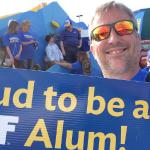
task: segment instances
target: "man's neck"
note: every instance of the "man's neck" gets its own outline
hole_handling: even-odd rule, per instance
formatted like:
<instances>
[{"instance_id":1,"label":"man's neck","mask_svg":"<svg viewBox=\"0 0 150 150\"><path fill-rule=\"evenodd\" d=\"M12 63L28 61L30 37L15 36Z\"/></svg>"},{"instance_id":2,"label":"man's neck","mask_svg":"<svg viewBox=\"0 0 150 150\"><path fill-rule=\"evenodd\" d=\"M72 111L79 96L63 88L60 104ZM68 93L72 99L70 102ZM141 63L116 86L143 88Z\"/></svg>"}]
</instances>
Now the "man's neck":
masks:
<instances>
[{"instance_id":1,"label":"man's neck","mask_svg":"<svg viewBox=\"0 0 150 150\"><path fill-rule=\"evenodd\" d=\"M120 74L116 74L108 73L104 72L103 77L104 75L104 78L114 79L123 80L130 80L139 72L140 68L139 66L136 70L132 70L132 71Z\"/></svg>"}]
</instances>

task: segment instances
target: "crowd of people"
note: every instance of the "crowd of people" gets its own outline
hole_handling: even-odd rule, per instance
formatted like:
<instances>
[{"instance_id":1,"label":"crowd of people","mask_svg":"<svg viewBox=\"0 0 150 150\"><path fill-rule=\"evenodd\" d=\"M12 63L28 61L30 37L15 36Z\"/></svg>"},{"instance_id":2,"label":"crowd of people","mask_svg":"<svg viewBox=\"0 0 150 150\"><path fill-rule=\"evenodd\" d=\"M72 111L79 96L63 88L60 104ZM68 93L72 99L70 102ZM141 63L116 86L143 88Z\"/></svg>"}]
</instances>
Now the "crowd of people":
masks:
<instances>
[{"instance_id":1,"label":"crowd of people","mask_svg":"<svg viewBox=\"0 0 150 150\"><path fill-rule=\"evenodd\" d=\"M105 78L127 80L148 81L149 67L146 66L150 64L150 56L147 51L142 48L140 36L137 30L137 22L135 17L132 11L126 6L120 3L113 1L104 4L97 8L94 16L89 26L90 40L90 49L102 72L102 76ZM70 19L65 20L65 28L60 35L60 46L56 44L55 39L55 35L53 34L46 35L45 40L47 43L45 50L46 55L44 59L47 69L54 65L58 65L67 69L74 73L81 74L90 75L91 69L91 63L89 57L87 53L81 49L82 44L82 40L80 32L74 28ZM30 21L23 21L20 27L17 21L11 21L8 26L8 30L3 39L3 45L5 49L6 53L5 62L2 64L7 65L14 67L30 69L34 67L33 58L35 51L36 47L38 43L37 41L30 32Z\"/></svg>"},{"instance_id":2,"label":"crowd of people","mask_svg":"<svg viewBox=\"0 0 150 150\"><path fill-rule=\"evenodd\" d=\"M29 20L25 20L20 24L15 20L10 20L8 24L8 29L6 33L2 36L1 41L1 55L3 52L3 60L1 61L1 65L8 67L18 68L29 69L35 69L39 70L40 66L34 63L34 56L39 42L37 40L30 31L31 24ZM44 58L45 68L47 69L54 65L59 65L66 67L62 64L68 63L72 64L77 63L77 70L76 72L80 72L78 70L82 69L82 66L86 66L85 63L86 61L81 60L80 56L81 57L87 58L87 54L81 49L82 43L81 35L79 31L75 28L73 28L72 21L68 19L65 22L65 28L60 35L60 43L58 46L56 43L56 36L53 34L49 34L45 36L45 41L47 42L47 46L45 48L45 54L46 54ZM77 59L80 58L79 60Z\"/></svg>"},{"instance_id":3,"label":"crowd of people","mask_svg":"<svg viewBox=\"0 0 150 150\"><path fill-rule=\"evenodd\" d=\"M4 59L2 63L3 66L18 68L31 69L33 66L33 59L35 52L35 48L38 43L30 31L30 21L26 20L25 20L20 24L15 20L10 20L8 23L8 28L6 33L2 36L1 47L2 50L5 55Z\"/></svg>"},{"instance_id":4,"label":"crowd of people","mask_svg":"<svg viewBox=\"0 0 150 150\"><path fill-rule=\"evenodd\" d=\"M67 19L65 22L65 27L64 31L62 31L60 38L60 50L59 48L56 44L55 41L55 37L53 34L49 35L46 36L45 39L46 40L48 44L46 48L46 54L45 61L47 62L48 66L48 68L52 66L53 65L59 65L63 67L68 69L70 73L78 74L82 74L89 75L91 70L91 67L89 57L87 53L82 48L81 50L82 42L81 35L79 31L75 28L74 29L71 20Z\"/></svg>"}]
</instances>

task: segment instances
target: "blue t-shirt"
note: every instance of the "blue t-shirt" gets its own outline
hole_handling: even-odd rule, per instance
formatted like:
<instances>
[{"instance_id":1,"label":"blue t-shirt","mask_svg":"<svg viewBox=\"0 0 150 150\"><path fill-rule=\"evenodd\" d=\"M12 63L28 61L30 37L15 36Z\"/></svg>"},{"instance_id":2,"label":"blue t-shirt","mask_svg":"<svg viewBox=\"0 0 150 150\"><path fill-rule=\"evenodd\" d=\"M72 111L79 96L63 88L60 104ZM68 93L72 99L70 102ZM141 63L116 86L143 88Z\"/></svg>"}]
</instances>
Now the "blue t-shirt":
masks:
<instances>
[{"instance_id":1,"label":"blue t-shirt","mask_svg":"<svg viewBox=\"0 0 150 150\"><path fill-rule=\"evenodd\" d=\"M32 59L34 55L36 49L36 45L35 44L31 44L25 45L22 44L23 50L22 48L22 52L20 58L22 60L28 59ZM29 42L33 40L36 40L34 39L32 34L28 32L22 32L20 33L21 35L21 41L24 42Z\"/></svg>"},{"instance_id":2,"label":"blue t-shirt","mask_svg":"<svg viewBox=\"0 0 150 150\"><path fill-rule=\"evenodd\" d=\"M145 79L148 73L148 71L144 69L140 69L139 72L130 80L139 81L145 81Z\"/></svg>"},{"instance_id":3,"label":"blue t-shirt","mask_svg":"<svg viewBox=\"0 0 150 150\"><path fill-rule=\"evenodd\" d=\"M14 56L12 57L16 56L20 49L21 43L21 38L20 34L13 34L9 33L11 34L8 33L6 34L5 34L3 38L3 42L4 46L8 46L10 48L11 54Z\"/></svg>"},{"instance_id":4,"label":"blue t-shirt","mask_svg":"<svg viewBox=\"0 0 150 150\"><path fill-rule=\"evenodd\" d=\"M65 29L61 34L61 41L63 41L64 45L65 47L65 45L72 46L76 46L76 48L79 44L79 42L81 38L81 36L78 30L74 28L73 28L71 32Z\"/></svg>"},{"instance_id":5,"label":"blue t-shirt","mask_svg":"<svg viewBox=\"0 0 150 150\"><path fill-rule=\"evenodd\" d=\"M76 63L72 63L72 68L71 73L78 74L83 74L82 66L80 62L78 61L74 62Z\"/></svg>"}]
</instances>

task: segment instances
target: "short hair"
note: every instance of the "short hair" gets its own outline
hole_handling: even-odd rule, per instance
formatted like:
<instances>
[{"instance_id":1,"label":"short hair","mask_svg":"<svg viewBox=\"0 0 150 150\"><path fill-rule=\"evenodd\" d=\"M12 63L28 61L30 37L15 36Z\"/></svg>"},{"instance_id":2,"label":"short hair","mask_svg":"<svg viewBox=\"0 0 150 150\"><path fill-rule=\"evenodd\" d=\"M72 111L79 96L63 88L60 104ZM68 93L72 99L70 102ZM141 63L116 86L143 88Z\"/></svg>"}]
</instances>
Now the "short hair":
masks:
<instances>
[{"instance_id":1,"label":"short hair","mask_svg":"<svg viewBox=\"0 0 150 150\"><path fill-rule=\"evenodd\" d=\"M24 20L21 25L21 27L28 25L30 25L31 24L29 20Z\"/></svg>"},{"instance_id":2,"label":"short hair","mask_svg":"<svg viewBox=\"0 0 150 150\"><path fill-rule=\"evenodd\" d=\"M90 26L91 27L94 21L96 15L99 14L99 15L104 13L108 11L112 8L117 8L124 11L125 12L129 15L131 19L135 22L135 23L137 27L137 22L135 17L131 9L126 6L123 4L118 2L112 1L110 2L108 2L98 7L97 8L95 12L95 17L94 15L91 21ZM90 32L92 29L89 28Z\"/></svg>"},{"instance_id":3,"label":"short hair","mask_svg":"<svg viewBox=\"0 0 150 150\"><path fill-rule=\"evenodd\" d=\"M49 42L50 39L55 36L54 34L50 34L45 36L45 41L48 42Z\"/></svg>"}]
</instances>

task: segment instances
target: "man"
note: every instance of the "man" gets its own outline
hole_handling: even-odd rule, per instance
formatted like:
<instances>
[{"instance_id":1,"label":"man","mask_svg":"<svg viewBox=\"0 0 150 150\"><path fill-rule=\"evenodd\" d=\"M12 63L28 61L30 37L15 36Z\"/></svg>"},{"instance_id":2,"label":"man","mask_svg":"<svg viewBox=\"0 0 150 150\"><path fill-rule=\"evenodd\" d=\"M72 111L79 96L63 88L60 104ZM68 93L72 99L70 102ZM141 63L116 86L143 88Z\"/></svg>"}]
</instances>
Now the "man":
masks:
<instances>
[{"instance_id":1,"label":"man","mask_svg":"<svg viewBox=\"0 0 150 150\"><path fill-rule=\"evenodd\" d=\"M80 33L77 29L73 28L71 20L66 20L65 23L65 29L61 34L61 40L60 45L62 52L65 57L64 58L67 62L72 63L76 61L77 59L77 53L79 49L79 47L80 49L82 45L82 41Z\"/></svg>"},{"instance_id":2,"label":"man","mask_svg":"<svg viewBox=\"0 0 150 150\"><path fill-rule=\"evenodd\" d=\"M104 78L108 78L126 80L133 80L144 81L147 73L142 70L140 70L140 66L139 65L141 45L140 38L137 31L137 25L136 20L131 10L124 5L113 1L108 3L107 3L98 8L97 9L91 23L89 28L91 35L91 50L101 69L103 74Z\"/></svg>"}]
</instances>

